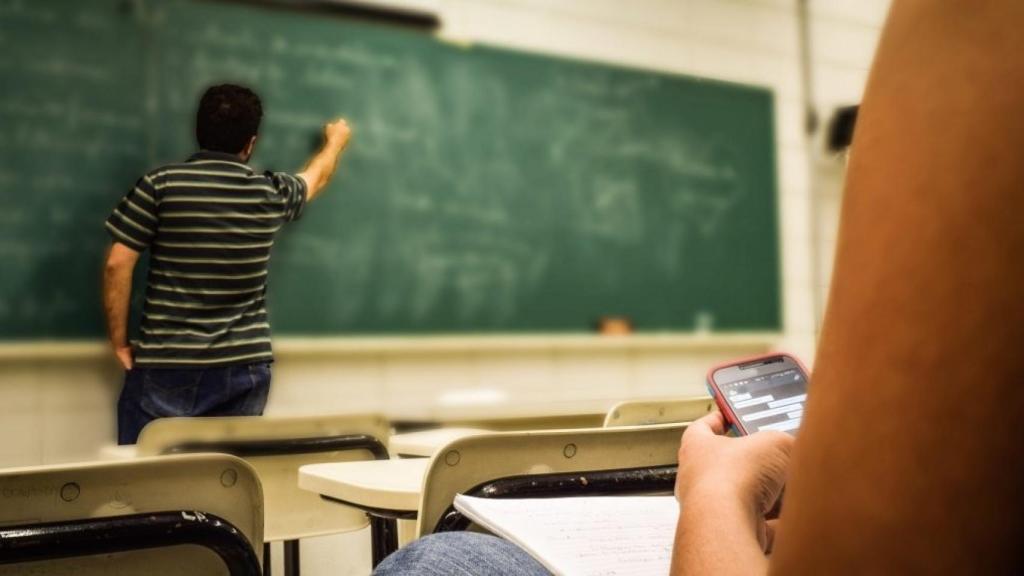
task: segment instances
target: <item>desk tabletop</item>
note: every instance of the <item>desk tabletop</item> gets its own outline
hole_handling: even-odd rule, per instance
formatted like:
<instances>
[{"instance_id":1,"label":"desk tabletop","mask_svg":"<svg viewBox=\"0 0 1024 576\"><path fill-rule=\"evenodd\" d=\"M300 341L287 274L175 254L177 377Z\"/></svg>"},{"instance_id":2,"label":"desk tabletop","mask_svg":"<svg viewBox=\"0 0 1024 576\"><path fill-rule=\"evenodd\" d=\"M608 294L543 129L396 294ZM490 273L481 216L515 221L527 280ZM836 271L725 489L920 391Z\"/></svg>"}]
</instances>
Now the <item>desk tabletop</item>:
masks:
<instances>
[{"instance_id":1,"label":"desk tabletop","mask_svg":"<svg viewBox=\"0 0 1024 576\"><path fill-rule=\"evenodd\" d=\"M490 432L489 429L454 427L452 428L440 428L392 435L389 440L389 449L392 454L408 456L418 456L427 457L431 456L441 448L453 441L461 438Z\"/></svg>"},{"instance_id":2,"label":"desk tabletop","mask_svg":"<svg viewBox=\"0 0 1024 576\"><path fill-rule=\"evenodd\" d=\"M106 445L102 447L99 453L99 459L107 461L112 460L126 460L134 458L138 456L137 445Z\"/></svg>"},{"instance_id":3,"label":"desk tabletop","mask_svg":"<svg viewBox=\"0 0 1024 576\"><path fill-rule=\"evenodd\" d=\"M500 421L548 419L560 419L590 416L600 424L608 410L617 401L604 399L556 402L552 401L541 403L483 402L454 405L430 404L419 404L415 406L392 407L385 411L391 422L432 422L454 427L476 427L487 428L490 421Z\"/></svg>"},{"instance_id":4,"label":"desk tabletop","mask_svg":"<svg viewBox=\"0 0 1024 576\"><path fill-rule=\"evenodd\" d=\"M300 488L328 497L366 507L395 511L418 511L423 480L430 462L428 458L401 459L312 464L300 467L298 482Z\"/></svg>"}]
</instances>

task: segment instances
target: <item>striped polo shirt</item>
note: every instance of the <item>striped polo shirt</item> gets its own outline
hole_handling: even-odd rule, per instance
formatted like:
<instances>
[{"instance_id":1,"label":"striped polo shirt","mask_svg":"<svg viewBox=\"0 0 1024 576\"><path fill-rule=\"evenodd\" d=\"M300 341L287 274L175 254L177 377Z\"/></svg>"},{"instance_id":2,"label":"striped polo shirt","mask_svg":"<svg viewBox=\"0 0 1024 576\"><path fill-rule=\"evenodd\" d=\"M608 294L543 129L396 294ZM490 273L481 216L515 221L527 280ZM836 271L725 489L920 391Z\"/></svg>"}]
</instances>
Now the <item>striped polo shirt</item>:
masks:
<instances>
[{"instance_id":1,"label":"striped polo shirt","mask_svg":"<svg viewBox=\"0 0 1024 576\"><path fill-rule=\"evenodd\" d=\"M150 250L150 262L139 340L134 343L135 363L138 367L163 368L210 367L273 361L265 297L270 253L274 237L284 224L300 217L306 200L306 181L286 173L256 173L235 155L203 151L191 157L187 162L163 167L145 174L116 207L104 225L114 240L139 251Z\"/></svg>"}]
</instances>

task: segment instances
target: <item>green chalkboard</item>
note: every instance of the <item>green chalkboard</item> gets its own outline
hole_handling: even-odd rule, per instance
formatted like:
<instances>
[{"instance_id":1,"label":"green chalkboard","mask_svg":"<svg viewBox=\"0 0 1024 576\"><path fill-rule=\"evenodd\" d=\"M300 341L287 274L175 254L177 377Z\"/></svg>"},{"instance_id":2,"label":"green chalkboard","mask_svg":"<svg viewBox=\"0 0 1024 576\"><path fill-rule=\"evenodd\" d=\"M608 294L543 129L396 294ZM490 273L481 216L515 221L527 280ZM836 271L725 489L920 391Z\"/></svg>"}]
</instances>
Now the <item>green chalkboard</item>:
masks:
<instances>
[{"instance_id":1,"label":"green chalkboard","mask_svg":"<svg viewBox=\"0 0 1024 576\"><path fill-rule=\"evenodd\" d=\"M98 289L105 214L143 170L181 159L193 151L192 121L198 95L212 82L237 81L253 86L264 99L265 117L253 164L276 170L296 170L309 157L324 119L344 115L355 126L355 137L334 183L277 241L272 260L269 307L276 334L585 331L601 315L629 315L640 330L779 330L779 269L772 95L763 89L486 47L459 47L415 31L320 14L314 15L234 2L97 0L87 3L51 0L0 4L0 46L5 87L0 100L0 254L6 266L0 282L0 338L93 337L103 331Z\"/></svg>"}]
</instances>

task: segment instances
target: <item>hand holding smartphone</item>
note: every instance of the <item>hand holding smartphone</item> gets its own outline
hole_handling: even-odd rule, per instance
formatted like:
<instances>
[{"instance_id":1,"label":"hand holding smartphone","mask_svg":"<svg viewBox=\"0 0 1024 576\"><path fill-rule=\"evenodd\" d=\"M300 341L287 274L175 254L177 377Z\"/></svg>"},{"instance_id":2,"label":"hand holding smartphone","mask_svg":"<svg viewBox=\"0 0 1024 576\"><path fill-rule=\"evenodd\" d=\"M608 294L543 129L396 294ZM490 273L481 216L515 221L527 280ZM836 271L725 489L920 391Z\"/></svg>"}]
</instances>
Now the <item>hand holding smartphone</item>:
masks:
<instances>
[{"instance_id":1,"label":"hand holding smartphone","mask_svg":"<svg viewBox=\"0 0 1024 576\"><path fill-rule=\"evenodd\" d=\"M795 436L801 422L809 379L807 372L799 360L789 354L775 353L718 365L710 370L707 377L707 385L725 419L743 436L762 430L783 431Z\"/></svg>"}]
</instances>

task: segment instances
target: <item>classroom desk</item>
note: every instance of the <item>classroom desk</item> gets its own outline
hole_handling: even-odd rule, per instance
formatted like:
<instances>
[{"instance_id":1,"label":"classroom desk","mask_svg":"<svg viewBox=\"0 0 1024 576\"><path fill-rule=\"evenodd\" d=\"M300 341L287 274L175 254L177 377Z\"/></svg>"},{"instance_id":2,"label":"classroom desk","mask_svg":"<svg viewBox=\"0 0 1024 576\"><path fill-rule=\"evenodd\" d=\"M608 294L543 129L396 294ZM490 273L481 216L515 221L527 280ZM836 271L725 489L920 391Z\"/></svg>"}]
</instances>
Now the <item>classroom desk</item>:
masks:
<instances>
[{"instance_id":1,"label":"classroom desk","mask_svg":"<svg viewBox=\"0 0 1024 576\"><path fill-rule=\"evenodd\" d=\"M607 411L619 400L613 398L584 401L549 402L542 404L518 404L503 402L499 404L470 404L458 406L429 405L413 408L385 410L385 414L401 433L440 426L452 428L478 428L497 431L557 429L602 426Z\"/></svg>"},{"instance_id":2,"label":"classroom desk","mask_svg":"<svg viewBox=\"0 0 1024 576\"><path fill-rule=\"evenodd\" d=\"M102 447L99 453L99 459L103 461L125 460L134 458L138 456L137 446L133 444L129 445L122 445L110 444Z\"/></svg>"},{"instance_id":3,"label":"classroom desk","mask_svg":"<svg viewBox=\"0 0 1024 576\"><path fill-rule=\"evenodd\" d=\"M370 518L372 547L372 561L375 566L398 547L397 532L397 519L410 520L417 517L423 480L430 462L430 458L412 458L388 460L315 464L299 467L298 487L318 494L324 499L364 510Z\"/></svg>"},{"instance_id":4,"label":"classroom desk","mask_svg":"<svg viewBox=\"0 0 1024 576\"><path fill-rule=\"evenodd\" d=\"M392 435L388 443L389 452L395 456L404 457L429 457L452 441L469 436L491 432L491 430L479 428L439 428Z\"/></svg>"}]
</instances>

